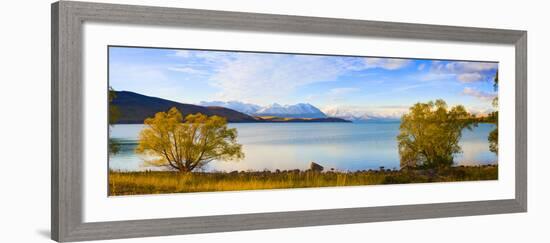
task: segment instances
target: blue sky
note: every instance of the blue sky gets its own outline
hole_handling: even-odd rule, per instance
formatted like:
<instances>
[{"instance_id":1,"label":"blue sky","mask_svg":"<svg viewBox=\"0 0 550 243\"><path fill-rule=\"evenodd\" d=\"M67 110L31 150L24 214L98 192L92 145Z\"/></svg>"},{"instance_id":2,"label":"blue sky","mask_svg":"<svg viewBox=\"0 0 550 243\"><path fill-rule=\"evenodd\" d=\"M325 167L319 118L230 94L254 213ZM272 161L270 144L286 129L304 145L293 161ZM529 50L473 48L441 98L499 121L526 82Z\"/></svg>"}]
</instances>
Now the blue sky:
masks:
<instances>
[{"instance_id":1,"label":"blue sky","mask_svg":"<svg viewBox=\"0 0 550 243\"><path fill-rule=\"evenodd\" d=\"M493 80L498 64L490 62L474 62L384 58L256 53L146 48L109 47L109 85L116 90L124 90L186 103L198 103L202 101L238 101L262 105L275 103L284 104L309 103L323 109L337 107L382 112L402 112L416 102L424 102L441 98L451 105L462 104L472 112L487 112L492 110L491 99L497 95L493 88Z\"/></svg>"}]
</instances>

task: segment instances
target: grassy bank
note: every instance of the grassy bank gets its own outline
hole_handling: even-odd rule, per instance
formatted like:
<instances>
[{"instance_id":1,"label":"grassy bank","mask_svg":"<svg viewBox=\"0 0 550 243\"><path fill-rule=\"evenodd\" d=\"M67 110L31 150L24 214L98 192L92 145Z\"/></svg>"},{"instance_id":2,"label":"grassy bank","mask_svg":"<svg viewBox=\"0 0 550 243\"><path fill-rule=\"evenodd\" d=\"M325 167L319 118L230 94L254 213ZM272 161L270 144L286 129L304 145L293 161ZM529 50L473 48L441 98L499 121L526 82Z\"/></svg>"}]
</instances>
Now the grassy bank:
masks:
<instances>
[{"instance_id":1,"label":"grassy bank","mask_svg":"<svg viewBox=\"0 0 550 243\"><path fill-rule=\"evenodd\" d=\"M125 172L109 171L109 196L126 195L151 194L194 192L229 191L267 189L296 188L347 186L416 183L461 181L494 180L498 179L498 166L469 166L467 167L456 167L439 171L428 170L402 171L391 170L375 171L340 172L316 172L295 170L291 171L272 172L268 171L258 172L236 172L225 173L221 172L211 173L196 172L184 174L173 172L148 171L144 172Z\"/></svg>"}]
</instances>

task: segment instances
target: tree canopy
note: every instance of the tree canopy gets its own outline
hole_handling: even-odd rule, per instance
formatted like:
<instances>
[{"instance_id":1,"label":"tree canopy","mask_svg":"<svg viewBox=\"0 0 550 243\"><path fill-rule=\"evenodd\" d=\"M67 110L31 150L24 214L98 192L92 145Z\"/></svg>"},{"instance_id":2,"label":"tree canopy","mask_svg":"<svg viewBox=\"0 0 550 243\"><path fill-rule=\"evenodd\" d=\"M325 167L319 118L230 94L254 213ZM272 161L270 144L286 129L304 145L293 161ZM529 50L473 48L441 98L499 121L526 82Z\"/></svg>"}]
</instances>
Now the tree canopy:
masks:
<instances>
[{"instance_id":1,"label":"tree canopy","mask_svg":"<svg viewBox=\"0 0 550 243\"><path fill-rule=\"evenodd\" d=\"M453 155L462 152L459 142L464 128L471 129L474 124L470 122L472 115L467 112L463 106L459 105L449 109L444 100L436 100L435 102L431 101L427 103L418 103L409 108L409 112L401 117L400 133L397 137L398 141L398 150L400 157L400 163L402 168L412 168L416 167L429 168L435 168L448 167L453 164Z\"/></svg>"},{"instance_id":2,"label":"tree canopy","mask_svg":"<svg viewBox=\"0 0 550 243\"><path fill-rule=\"evenodd\" d=\"M237 129L228 129L226 119L218 116L207 116L199 113L186 116L184 120L181 112L174 107L167 112L157 112L154 117L145 119L146 127L140 132L139 141L136 152L143 155L147 158L146 162L151 165L162 166L181 172L190 172L196 169L203 168L205 165L214 160L237 160L243 158L242 145L237 143Z\"/></svg>"},{"instance_id":3,"label":"tree canopy","mask_svg":"<svg viewBox=\"0 0 550 243\"><path fill-rule=\"evenodd\" d=\"M108 108L108 120L109 126L117 122L118 118L119 118L120 114L118 107L112 104L113 99L117 98L116 97L116 92L110 87L109 86L108 95L108 101L109 105ZM109 148L109 153L114 154L118 153L120 149L120 147L118 143L112 139L109 138L109 143L108 150Z\"/></svg>"},{"instance_id":4,"label":"tree canopy","mask_svg":"<svg viewBox=\"0 0 550 243\"><path fill-rule=\"evenodd\" d=\"M490 132L488 139L489 143L489 148L491 152L493 152L498 155L498 100L498 96L493 99L492 104L497 110L489 115L491 120L496 126L494 130ZM499 82L498 77L498 71L497 69L493 82L494 80L494 90L498 92L498 86Z\"/></svg>"}]
</instances>

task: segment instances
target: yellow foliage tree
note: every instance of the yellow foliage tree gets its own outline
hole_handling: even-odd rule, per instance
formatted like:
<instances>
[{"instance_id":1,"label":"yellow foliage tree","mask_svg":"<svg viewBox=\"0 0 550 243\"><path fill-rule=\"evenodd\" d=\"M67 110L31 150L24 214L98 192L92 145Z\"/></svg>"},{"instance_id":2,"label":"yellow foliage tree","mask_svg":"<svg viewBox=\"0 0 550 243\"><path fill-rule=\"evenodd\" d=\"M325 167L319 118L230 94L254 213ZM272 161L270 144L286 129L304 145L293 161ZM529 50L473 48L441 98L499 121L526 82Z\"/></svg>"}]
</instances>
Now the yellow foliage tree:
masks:
<instances>
[{"instance_id":1,"label":"yellow foliage tree","mask_svg":"<svg viewBox=\"0 0 550 243\"><path fill-rule=\"evenodd\" d=\"M109 105L108 110L108 118L109 128L110 130L110 126L116 123L120 115L120 113L118 107L112 104L112 101L116 98L116 94L115 90L110 87L109 86L108 95L108 101ZM119 152L120 148L119 144L114 140L110 138L109 139L109 146L108 146L110 155L111 154L115 154Z\"/></svg>"},{"instance_id":2,"label":"yellow foliage tree","mask_svg":"<svg viewBox=\"0 0 550 243\"><path fill-rule=\"evenodd\" d=\"M490 114L490 119L496 126L494 130L490 132L490 133L488 138L490 151L496 153L498 156L498 100L498 96L494 98L492 103L493 105L497 110L497 111L494 112ZM499 82L498 75L498 71L497 69L494 79L494 87L495 91L498 91L498 86Z\"/></svg>"},{"instance_id":3,"label":"yellow foliage tree","mask_svg":"<svg viewBox=\"0 0 550 243\"><path fill-rule=\"evenodd\" d=\"M237 143L237 129L228 129L226 119L218 116L207 116L200 113L187 115L184 121L182 114L174 107L167 112L157 112L154 117L145 119L146 127L140 132L139 141L136 152L143 155L148 158L145 163L156 166L163 166L181 172L189 172L203 167L210 162L214 160L238 160L243 158L242 145Z\"/></svg>"},{"instance_id":4,"label":"yellow foliage tree","mask_svg":"<svg viewBox=\"0 0 550 243\"><path fill-rule=\"evenodd\" d=\"M474 125L470 120L474 117L467 112L463 106L459 105L449 109L443 100L437 100L434 102L422 103L418 103L410 107L408 114L402 116L399 135L397 136L398 144L398 150L400 157L400 163L402 168L412 168L416 167L429 168L437 168L448 167L453 164L453 155L462 152L459 142L463 128L471 129Z\"/></svg>"}]
</instances>

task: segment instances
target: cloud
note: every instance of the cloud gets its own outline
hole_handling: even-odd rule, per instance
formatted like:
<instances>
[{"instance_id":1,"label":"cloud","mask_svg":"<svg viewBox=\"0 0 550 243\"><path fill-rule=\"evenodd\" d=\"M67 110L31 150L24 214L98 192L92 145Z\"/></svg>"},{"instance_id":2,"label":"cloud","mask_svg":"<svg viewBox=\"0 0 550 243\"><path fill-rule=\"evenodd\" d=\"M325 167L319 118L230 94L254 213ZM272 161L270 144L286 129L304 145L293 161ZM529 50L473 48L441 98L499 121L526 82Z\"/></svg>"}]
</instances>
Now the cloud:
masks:
<instances>
[{"instance_id":1,"label":"cloud","mask_svg":"<svg viewBox=\"0 0 550 243\"><path fill-rule=\"evenodd\" d=\"M459 72L480 72L485 71L494 70L498 68L498 63L486 62L450 62L445 65L448 70Z\"/></svg>"},{"instance_id":2,"label":"cloud","mask_svg":"<svg viewBox=\"0 0 550 243\"><path fill-rule=\"evenodd\" d=\"M417 68L417 70L421 71L425 68L425 64L424 63L420 64Z\"/></svg>"},{"instance_id":3,"label":"cloud","mask_svg":"<svg viewBox=\"0 0 550 243\"><path fill-rule=\"evenodd\" d=\"M318 99L328 99L332 101L333 102L342 101L346 100L351 94L361 91L360 90L359 88L349 87L343 87L339 88L333 88L327 91L326 93L322 94L318 94L310 95L306 97L306 100L310 100L315 98Z\"/></svg>"},{"instance_id":4,"label":"cloud","mask_svg":"<svg viewBox=\"0 0 550 243\"><path fill-rule=\"evenodd\" d=\"M334 88L330 90L329 89L328 95L331 96L341 96L356 92L360 91L360 89L358 88L346 87L342 87L344 88Z\"/></svg>"},{"instance_id":5,"label":"cloud","mask_svg":"<svg viewBox=\"0 0 550 243\"><path fill-rule=\"evenodd\" d=\"M189 57L191 56L191 52L187 50L179 50L175 51L173 55L179 57L185 57L183 58Z\"/></svg>"},{"instance_id":6,"label":"cloud","mask_svg":"<svg viewBox=\"0 0 550 243\"><path fill-rule=\"evenodd\" d=\"M245 100L251 102L256 102L262 100L276 99L292 92L298 87L314 83L323 82L334 82L338 80L338 77L346 73L357 69L357 60L331 57L300 55L276 54L267 55L263 54L247 53L227 53L203 52L200 57L213 64L213 75L210 77L211 85L220 89L217 99L226 100ZM341 89L339 90L334 90L335 94L352 91L349 89Z\"/></svg>"},{"instance_id":7,"label":"cloud","mask_svg":"<svg viewBox=\"0 0 550 243\"><path fill-rule=\"evenodd\" d=\"M411 60L407 59L385 58L364 58L364 62L365 62L367 68L381 68L389 70L395 70L408 66L411 62Z\"/></svg>"},{"instance_id":8,"label":"cloud","mask_svg":"<svg viewBox=\"0 0 550 243\"><path fill-rule=\"evenodd\" d=\"M459 81L467 83L472 82L478 81L483 79L483 76L479 73L464 73L458 75L457 78Z\"/></svg>"},{"instance_id":9,"label":"cloud","mask_svg":"<svg viewBox=\"0 0 550 243\"><path fill-rule=\"evenodd\" d=\"M450 76L456 77L457 80L464 83L468 83L489 80L494 74L494 73L498 67L498 63L488 62L475 62L453 61L433 61L432 63L430 73L426 76L431 79L444 78Z\"/></svg>"},{"instance_id":10,"label":"cloud","mask_svg":"<svg viewBox=\"0 0 550 243\"><path fill-rule=\"evenodd\" d=\"M465 87L462 93L465 95L472 96L480 99L486 101L490 101L494 99L497 95L497 94L480 91L469 87Z\"/></svg>"},{"instance_id":11,"label":"cloud","mask_svg":"<svg viewBox=\"0 0 550 243\"><path fill-rule=\"evenodd\" d=\"M445 73L435 72L430 72L426 74L424 74L419 76L419 79L423 81L433 81L448 80L451 78L455 78L456 76L456 74Z\"/></svg>"},{"instance_id":12,"label":"cloud","mask_svg":"<svg viewBox=\"0 0 550 243\"><path fill-rule=\"evenodd\" d=\"M201 70L196 69L188 67L169 67L168 70L172 71L185 73L187 74L198 75L205 74L205 72Z\"/></svg>"},{"instance_id":13,"label":"cloud","mask_svg":"<svg viewBox=\"0 0 550 243\"><path fill-rule=\"evenodd\" d=\"M215 98L222 100L241 100L251 102L258 102L262 100L277 99L294 91L299 87L314 83L338 81L339 77L350 72L379 68L390 70L395 70L406 66L412 61L404 59L320 56L312 55L270 54L212 51L175 51L173 55L183 58L186 63L185 67L176 67L169 70L195 74L209 74L209 84L219 90ZM333 96L341 96L347 93L354 92L352 88L340 88L328 92Z\"/></svg>"}]
</instances>

